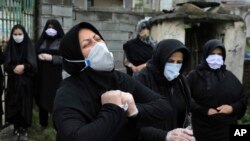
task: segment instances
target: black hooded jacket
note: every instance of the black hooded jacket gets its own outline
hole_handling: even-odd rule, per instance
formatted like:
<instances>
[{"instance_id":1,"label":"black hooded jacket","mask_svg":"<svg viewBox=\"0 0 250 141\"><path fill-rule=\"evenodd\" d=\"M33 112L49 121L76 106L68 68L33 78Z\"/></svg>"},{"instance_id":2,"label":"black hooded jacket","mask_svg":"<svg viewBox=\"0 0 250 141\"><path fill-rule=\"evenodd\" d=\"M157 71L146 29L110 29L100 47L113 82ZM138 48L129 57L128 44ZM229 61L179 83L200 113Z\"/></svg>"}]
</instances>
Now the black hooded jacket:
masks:
<instances>
[{"instance_id":1,"label":"black hooded jacket","mask_svg":"<svg viewBox=\"0 0 250 141\"><path fill-rule=\"evenodd\" d=\"M52 55L52 60L50 61L46 61L37 59L38 61L38 71L36 79L36 96L35 94L37 104L41 107L46 111L48 112L52 112L54 98L56 94L56 91L62 79L62 58L59 49L60 42L64 35L64 32L60 24L57 20L53 19L51 19L47 21L40 38L39 39L36 45L36 49L37 57L39 54L46 53ZM53 37L48 36L45 31L49 28L49 25L52 25L53 27L57 32L57 34Z\"/></svg>"},{"instance_id":2,"label":"black hooded jacket","mask_svg":"<svg viewBox=\"0 0 250 141\"><path fill-rule=\"evenodd\" d=\"M110 71L96 71L89 67L81 71L86 65L82 62L67 62L65 59L74 60L85 60L81 52L78 37L79 30L86 28L91 30L97 34L102 38L102 37L95 27L88 23L82 22L71 29L64 37L60 45L60 50L64 59L63 66L64 68L71 76L64 80L57 92L54 104L53 117L54 124L57 131L57 140L61 141L132 141L137 140L138 132L138 127L145 125L148 122L158 121L164 119L172 109L170 107L168 102L160 96L156 94L152 91L135 81L127 75L123 73L114 70ZM121 108L113 104L101 104L101 95L108 90L119 90L131 93L133 96L139 112L136 118L128 118L125 111Z\"/></svg>"},{"instance_id":3,"label":"black hooded jacket","mask_svg":"<svg viewBox=\"0 0 250 141\"><path fill-rule=\"evenodd\" d=\"M194 100L192 104L192 123L195 137L199 141L229 141L229 124L236 124L238 119L242 117L246 111L247 101L243 91L243 86L233 73L227 70L224 64L220 69L214 70L209 67L206 61L206 59L213 49L218 48L218 47L222 49L222 57L225 62L226 54L225 47L221 41L216 39L207 41L203 48L203 56L201 62L196 69L190 72L187 78L189 83L192 96ZM215 108L225 104L232 105L233 111L231 114L216 114L208 117L208 112L209 108Z\"/></svg>"},{"instance_id":4,"label":"black hooded jacket","mask_svg":"<svg viewBox=\"0 0 250 141\"><path fill-rule=\"evenodd\" d=\"M33 94L33 90L34 76L37 70L37 62L36 58L35 49L25 29L22 25L16 24L12 29L10 36L9 41L5 49L4 54L5 59L4 66L4 70L7 72L8 76L7 88L6 103L6 120L11 123L13 123L11 119L20 113L27 125L31 125ZM13 32L17 29L19 29L23 31L24 37L23 41L20 43L16 43L14 39L13 38ZM15 73L14 72L15 67L21 64L25 65L24 66L24 73L20 75Z\"/></svg>"},{"instance_id":5,"label":"black hooded jacket","mask_svg":"<svg viewBox=\"0 0 250 141\"><path fill-rule=\"evenodd\" d=\"M153 53L152 59L148 61L147 67L142 70L138 75L134 76L137 80L149 88L163 96L167 98L173 108L173 113L169 114L168 118L166 118L164 122L160 122L151 126L153 127L148 127L142 128L140 134L141 140L148 141L165 141L167 132L176 128L185 128L188 124L188 117L190 106L190 91L186 79L182 74L184 70L188 67L190 59L190 51L186 48L184 44L177 40L173 39L168 39L166 40L162 40L157 46ZM180 69L180 74L177 78L170 82L165 78L164 73L164 68L166 63L171 55L177 51L182 52L184 57L181 70Z\"/></svg>"}]
</instances>

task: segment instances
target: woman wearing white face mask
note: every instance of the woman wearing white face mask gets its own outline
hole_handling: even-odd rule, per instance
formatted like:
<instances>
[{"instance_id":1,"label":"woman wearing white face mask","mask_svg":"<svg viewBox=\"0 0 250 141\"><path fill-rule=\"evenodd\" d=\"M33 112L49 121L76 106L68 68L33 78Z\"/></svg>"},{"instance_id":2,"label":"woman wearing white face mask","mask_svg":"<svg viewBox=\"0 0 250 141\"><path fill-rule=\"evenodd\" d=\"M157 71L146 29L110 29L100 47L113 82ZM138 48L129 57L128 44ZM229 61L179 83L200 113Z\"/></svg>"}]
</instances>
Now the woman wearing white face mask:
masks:
<instances>
[{"instance_id":1,"label":"woman wearing white face mask","mask_svg":"<svg viewBox=\"0 0 250 141\"><path fill-rule=\"evenodd\" d=\"M155 50L154 50L152 58L149 61L146 67L140 72L139 72L138 76L134 76L134 78L149 88L153 90L163 96L167 98L171 105L173 109L174 109L172 113L169 113L169 117L164 120L164 121L157 124L152 124L151 127L141 128L140 135L141 141L176 141L180 140L189 141L194 141L195 139L192 135L192 131L188 129L184 129L189 125L188 118L190 106L190 94L188 85L186 79L182 73L188 66L190 59L190 55L189 51L184 44L177 40L173 39L167 39L159 42Z\"/></svg>"},{"instance_id":2,"label":"woman wearing white face mask","mask_svg":"<svg viewBox=\"0 0 250 141\"><path fill-rule=\"evenodd\" d=\"M47 21L43 31L36 45L36 49L38 61L38 72L36 82L36 89L37 91L35 96L37 104L39 108L39 113L40 125L45 128L48 124L48 113L51 113L53 105L54 98L56 93L56 91L62 79L62 59L61 55L59 51L59 45L64 35L64 32L60 24L57 20L51 19Z\"/></svg>"},{"instance_id":3,"label":"woman wearing white face mask","mask_svg":"<svg viewBox=\"0 0 250 141\"><path fill-rule=\"evenodd\" d=\"M243 92L243 86L233 73L226 69L224 62L226 57L226 52L225 48L223 44L220 40L215 39L207 41L203 48L203 54L201 62L195 70L191 71L187 78L188 78L192 96L194 100L192 104L192 122L194 134L198 141L229 141L229 128L230 124L237 124L237 120L241 118L245 113L247 104L247 100Z\"/></svg>"},{"instance_id":4,"label":"woman wearing white face mask","mask_svg":"<svg viewBox=\"0 0 250 141\"><path fill-rule=\"evenodd\" d=\"M27 129L31 125L32 117L32 109L34 80L34 76L36 72L37 68L37 63L35 50L28 35L23 26L18 24L13 27L11 33L8 43L4 52L5 58L4 68L8 75L7 87L6 104L6 119L9 123L14 124L14 128L13 135L11 140L21 140L25 141L28 140Z\"/></svg>"},{"instance_id":5,"label":"woman wearing white face mask","mask_svg":"<svg viewBox=\"0 0 250 141\"><path fill-rule=\"evenodd\" d=\"M57 92L54 104L53 115L54 126L57 131L57 141L132 141L137 139L138 135L138 127L145 124L159 121L167 117L167 115L171 110L169 103L149 89L140 84L127 75L114 69L114 59L107 47L103 38L97 29L89 23L83 22L74 26L64 37L60 45L60 50L62 53L64 70L72 76L65 78Z\"/></svg>"}]
</instances>

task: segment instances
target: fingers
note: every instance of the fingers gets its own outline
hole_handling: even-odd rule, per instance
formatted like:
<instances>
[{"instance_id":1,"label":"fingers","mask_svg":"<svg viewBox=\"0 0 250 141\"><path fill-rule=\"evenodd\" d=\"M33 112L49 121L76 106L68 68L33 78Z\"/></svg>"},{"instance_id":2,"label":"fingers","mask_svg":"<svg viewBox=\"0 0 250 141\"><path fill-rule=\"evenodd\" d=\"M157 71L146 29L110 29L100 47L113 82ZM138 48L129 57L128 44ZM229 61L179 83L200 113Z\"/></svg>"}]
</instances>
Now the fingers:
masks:
<instances>
[{"instance_id":1,"label":"fingers","mask_svg":"<svg viewBox=\"0 0 250 141\"><path fill-rule=\"evenodd\" d=\"M220 113L231 114L233 110L233 109L231 105L222 105L216 108L219 112Z\"/></svg>"},{"instance_id":2,"label":"fingers","mask_svg":"<svg viewBox=\"0 0 250 141\"><path fill-rule=\"evenodd\" d=\"M191 130L182 128L179 128L175 129L171 131L168 132L167 137L167 141L195 141L195 138L193 136L193 132Z\"/></svg>"},{"instance_id":3,"label":"fingers","mask_svg":"<svg viewBox=\"0 0 250 141\"><path fill-rule=\"evenodd\" d=\"M52 55L46 53L42 53L38 55L38 58L41 60L51 61L52 59Z\"/></svg>"},{"instance_id":4,"label":"fingers","mask_svg":"<svg viewBox=\"0 0 250 141\"><path fill-rule=\"evenodd\" d=\"M219 112L217 110L213 108L209 108L208 113L208 115L213 115Z\"/></svg>"},{"instance_id":5,"label":"fingers","mask_svg":"<svg viewBox=\"0 0 250 141\"><path fill-rule=\"evenodd\" d=\"M41 55L43 54L39 54L38 56L39 60L45 60L45 58Z\"/></svg>"},{"instance_id":6,"label":"fingers","mask_svg":"<svg viewBox=\"0 0 250 141\"><path fill-rule=\"evenodd\" d=\"M108 91L102 94L101 99L102 105L109 103L115 104L116 105L122 107L122 104L121 91L117 90L110 90L112 91Z\"/></svg>"}]
</instances>

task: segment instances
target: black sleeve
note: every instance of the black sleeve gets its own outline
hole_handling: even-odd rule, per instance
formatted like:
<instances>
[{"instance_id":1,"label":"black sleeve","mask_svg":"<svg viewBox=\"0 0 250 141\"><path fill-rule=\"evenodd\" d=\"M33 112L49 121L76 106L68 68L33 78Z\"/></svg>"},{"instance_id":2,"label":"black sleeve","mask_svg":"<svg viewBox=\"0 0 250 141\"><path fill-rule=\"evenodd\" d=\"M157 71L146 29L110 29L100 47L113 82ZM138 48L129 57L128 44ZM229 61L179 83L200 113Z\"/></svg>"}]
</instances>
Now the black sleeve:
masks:
<instances>
[{"instance_id":1,"label":"black sleeve","mask_svg":"<svg viewBox=\"0 0 250 141\"><path fill-rule=\"evenodd\" d=\"M247 107L248 99L246 95L246 91L244 87L238 79L232 72L228 71L231 74L232 78L233 80L234 78L236 85L235 83L235 88L238 84L239 94L237 95L239 95L238 99L233 103L230 105L233 107L233 111L232 114L236 116L238 120L239 119L242 118L244 115L246 111Z\"/></svg>"},{"instance_id":2,"label":"black sleeve","mask_svg":"<svg viewBox=\"0 0 250 141\"><path fill-rule=\"evenodd\" d=\"M62 56L58 55L52 55L52 60L53 64L56 64L61 65L62 63Z\"/></svg>"},{"instance_id":3,"label":"black sleeve","mask_svg":"<svg viewBox=\"0 0 250 141\"><path fill-rule=\"evenodd\" d=\"M246 111L247 107L247 98L243 91L244 91L243 88L240 94L240 99L231 105L233 108L233 112L232 114L237 116L237 119L239 119L243 117Z\"/></svg>"},{"instance_id":4,"label":"black sleeve","mask_svg":"<svg viewBox=\"0 0 250 141\"><path fill-rule=\"evenodd\" d=\"M65 97L61 95L56 97L54 106L53 115L53 119L55 127L57 131L58 137L63 141L112 141L115 136L123 127L126 122L126 114L122 108L113 104L107 104L103 105L97 117L93 121L89 121L89 118L87 118L88 113L85 113L83 107L81 107L79 98L71 96ZM70 100L72 104L67 104ZM66 91L68 90L63 89Z\"/></svg>"},{"instance_id":5,"label":"black sleeve","mask_svg":"<svg viewBox=\"0 0 250 141\"><path fill-rule=\"evenodd\" d=\"M144 141L164 141L166 140L167 132L167 131L160 129L159 129L152 127L143 127L145 128L141 128L140 133L140 138Z\"/></svg>"},{"instance_id":6,"label":"black sleeve","mask_svg":"<svg viewBox=\"0 0 250 141\"><path fill-rule=\"evenodd\" d=\"M128 61L132 63L131 60L131 58L130 51L131 53L130 49L130 45L129 41L124 44L123 45L123 49L125 54Z\"/></svg>"},{"instance_id":7,"label":"black sleeve","mask_svg":"<svg viewBox=\"0 0 250 141\"><path fill-rule=\"evenodd\" d=\"M187 80L190 87L191 97L191 112L198 113L205 115L207 115L209 109L208 108L201 105L195 102L195 101L192 97L193 93L193 89L197 86L194 86L198 83L194 81L196 80L196 77L195 76L197 75L195 71L191 71L187 76Z\"/></svg>"},{"instance_id":8,"label":"black sleeve","mask_svg":"<svg viewBox=\"0 0 250 141\"><path fill-rule=\"evenodd\" d=\"M166 117L167 119L168 115L172 113L172 109L167 99L156 93L150 89L144 86L140 83L131 78L130 77L131 81L127 81L132 83L131 84L135 86L135 88L133 92L130 93L133 95L133 96L137 106L139 112L138 115L139 123L142 123L142 126L145 122L147 124L151 122L153 123L157 121L163 121Z\"/></svg>"},{"instance_id":9,"label":"black sleeve","mask_svg":"<svg viewBox=\"0 0 250 141\"><path fill-rule=\"evenodd\" d=\"M16 66L17 65L15 65L8 63L9 64L4 64L4 69L7 73L11 74L14 74L14 70Z\"/></svg>"}]
</instances>

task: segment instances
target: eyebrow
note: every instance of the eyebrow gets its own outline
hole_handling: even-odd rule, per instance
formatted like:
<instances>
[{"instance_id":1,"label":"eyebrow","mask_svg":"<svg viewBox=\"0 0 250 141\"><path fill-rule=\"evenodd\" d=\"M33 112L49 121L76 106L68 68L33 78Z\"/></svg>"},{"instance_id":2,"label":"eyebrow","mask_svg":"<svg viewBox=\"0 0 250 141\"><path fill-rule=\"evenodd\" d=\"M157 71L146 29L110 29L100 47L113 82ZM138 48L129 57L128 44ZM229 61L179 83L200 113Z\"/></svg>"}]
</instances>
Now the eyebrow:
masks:
<instances>
[{"instance_id":1,"label":"eyebrow","mask_svg":"<svg viewBox=\"0 0 250 141\"><path fill-rule=\"evenodd\" d=\"M87 38L86 39L82 39L82 43L84 41L89 41L91 39ZM94 37L98 34L94 34L93 37Z\"/></svg>"}]
</instances>

